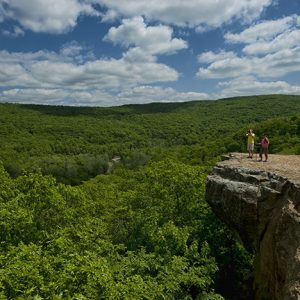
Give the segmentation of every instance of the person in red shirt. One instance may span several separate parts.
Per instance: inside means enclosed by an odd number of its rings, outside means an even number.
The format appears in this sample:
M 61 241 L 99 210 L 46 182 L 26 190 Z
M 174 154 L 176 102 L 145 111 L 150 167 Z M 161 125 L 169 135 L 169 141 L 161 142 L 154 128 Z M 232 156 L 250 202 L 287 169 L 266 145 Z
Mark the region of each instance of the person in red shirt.
M 268 159 L 268 152 L 269 144 L 269 140 L 266 134 L 264 134 L 260 142 L 260 161 L 262 161 L 263 154 L 265 157 L 265 161 L 264 159 L 265 163 Z

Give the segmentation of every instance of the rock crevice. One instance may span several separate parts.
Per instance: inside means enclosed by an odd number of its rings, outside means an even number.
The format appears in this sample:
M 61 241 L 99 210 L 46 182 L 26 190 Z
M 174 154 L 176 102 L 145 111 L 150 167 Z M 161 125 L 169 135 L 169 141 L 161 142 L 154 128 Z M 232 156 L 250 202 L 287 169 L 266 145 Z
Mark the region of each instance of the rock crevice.
M 248 251 L 255 253 L 255 279 L 254 286 L 256 299 L 273 299 L 277 300 L 288 299 L 300 300 L 300 178 L 286 176 L 286 165 L 282 163 L 283 172 L 278 168 L 274 171 L 271 167 L 268 172 L 268 165 L 244 159 L 240 156 L 233 156 L 228 160 L 217 164 L 207 179 L 206 188 L 206 199 L 217 216 L 230 228 L 236 232 Z M 272 156 L 270 159 L 276 160 L 277 158 L 284 162 L 285 157 Z M 295 156 L 296 161 L 300 158 Z

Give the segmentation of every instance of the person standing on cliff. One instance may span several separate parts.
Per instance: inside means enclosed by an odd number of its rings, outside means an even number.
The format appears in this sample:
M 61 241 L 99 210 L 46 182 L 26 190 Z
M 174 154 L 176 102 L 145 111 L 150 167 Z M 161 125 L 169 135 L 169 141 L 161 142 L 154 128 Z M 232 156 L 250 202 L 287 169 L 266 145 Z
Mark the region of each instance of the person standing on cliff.
M 265 160 L 263 161 L 267 162 L 268 158 L 269 139 L 268 138 L 266 134 L 264 134 L 260 142 L 260 161 L 262 161 L 263 154 L 265 156 Z
M 248 137 L 247 140 L 247 146 L 248 154 L 249 152 L 248 158 L 253 158 L 254 149 L 255 139 L 255 135 L 252 129 L 249 129 L 246 135 Z

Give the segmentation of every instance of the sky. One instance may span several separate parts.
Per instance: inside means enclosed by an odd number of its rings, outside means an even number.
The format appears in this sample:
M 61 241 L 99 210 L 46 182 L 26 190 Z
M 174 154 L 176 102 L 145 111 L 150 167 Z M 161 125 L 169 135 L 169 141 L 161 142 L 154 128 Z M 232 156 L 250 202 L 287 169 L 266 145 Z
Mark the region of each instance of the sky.
M 0 0 L 0 102 L 27 103 L 55 105 L 90 106 L 115 106 L 127 104 L 158 102 L 175 102 L 216 99 L 239 96 L 265 94 L 300 94 L 300 0 L 125 0 Z

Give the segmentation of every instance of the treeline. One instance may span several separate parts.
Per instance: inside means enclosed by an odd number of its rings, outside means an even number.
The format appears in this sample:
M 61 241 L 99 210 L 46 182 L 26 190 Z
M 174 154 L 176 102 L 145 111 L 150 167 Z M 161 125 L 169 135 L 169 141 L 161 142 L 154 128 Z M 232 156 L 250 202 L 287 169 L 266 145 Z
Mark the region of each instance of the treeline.
M 162 157 L 172 157 L 189 164 L 207 163 L 224 152 L 245 150 L 244 133 L 250 125 L 260 134 L 262 130 L 268 132 L 272 142 L 270 152 L 293 153 L 299 151 L 298 142 L 300 102 L 300 96 L 259 96 L 213 101 L 180 103 L 133 105 L 111 108 L 100 108 L 62 107 L 31 105 L 0 104 L 0 136 L 1 140 L 0 157 L 7 171 L 14 177 L 21 175 L 23 170 L 33 170 L 40 169 L 43 174 L 52 174 L 61 182 L 74 185 L 107 171 L 109 160 L 115 155 L 121 156 L 127 168 L 135 168 L 144 165 L 151 160 L 158 160 Z

